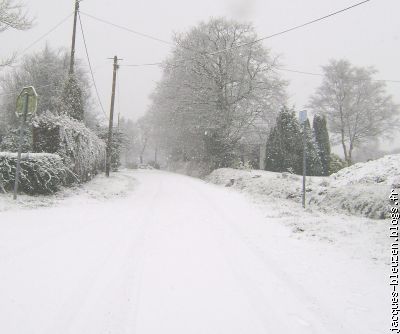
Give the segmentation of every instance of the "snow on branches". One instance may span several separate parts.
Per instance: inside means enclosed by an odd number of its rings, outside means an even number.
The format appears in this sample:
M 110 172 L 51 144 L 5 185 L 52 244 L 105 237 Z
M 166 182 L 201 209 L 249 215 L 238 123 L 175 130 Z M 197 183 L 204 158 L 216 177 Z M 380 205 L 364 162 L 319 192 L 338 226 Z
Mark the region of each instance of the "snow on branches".
M 75 120 L 65 115 L 55 115 L 50 112 L 45 112 L 33 120 L 33 148 L 35 152 L 45 152 L 56 153 L 61 156 L 63 161 L 78 177 L 80 182 L 84 182 L 91 179 L 99 171 L 104 169 L 106 144 L 81 122 Z
M 74 173 L 65 166 L 60 156 L 55 154 L 41 153 L 29 153 L 22 155 L 20 181 L 19 186 L 20 190 L 28 194 L 49 194 L 58 191 L 60 187 L 69 185 L 77 181 Z M 17 153 L 0 152 L 0 182 L 6 191 L 12 191 L 15 179 L 17 160 Z

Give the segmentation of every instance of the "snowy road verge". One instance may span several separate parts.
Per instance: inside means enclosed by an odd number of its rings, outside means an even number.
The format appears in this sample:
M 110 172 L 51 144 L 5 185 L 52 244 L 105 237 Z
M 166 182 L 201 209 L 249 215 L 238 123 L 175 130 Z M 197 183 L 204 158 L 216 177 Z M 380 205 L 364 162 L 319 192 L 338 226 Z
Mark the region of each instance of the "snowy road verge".
M 328 177 L 307 177 L 307 194 L 306 199 L 308 207 L 330 213 L 343 213 L 376 219 L 388 218 L 390 214 L 388 200 L 391 188 L 400 188 L 400 155 L 390 155 L 381 159 L 365 163 L 356 164 Z M 213 171 L 205 180 L 215 184 L 229 186 L 242 190 L 255 196 L 268 196 L 272 198 L 289 199 L 297 203 L 301 203 L 302 189 L 302 177 L 297 175 L 254 170 L 237 170 L 226 168 Z
M 233 192 L 240 192 L 256 205 L 264 212 L 265 218 L 290 228 L 295 238 L 307 240 L 317 240 L 345 249 L 350 256 L 388 265 L 387 246 L 387 223 L 388 219 L 384 220 L 371 219 L 349 215 L 346 210 L 337 210 L 334 206 L 324 210 L 316 205 L 309 206 L 305 211 L 301 206 L 301 176 L 254 170 L 249 171 L 230 169 L 217 169 L 206 178 L 207 182 L 222 186 Z M 308 190 L 322 183 L 326 185 L 328 178 L 314 177 L 309 179 L 307 186 Z M 346 202 L 352 203 L 350 190 L 354 189 L 355 185 L 348 187 Z M 313 196 L 312 192 L 307 194 L 308 199 Z M 375 190 L 374 196 L 382 195 Z M 344 192 L 341 192 L 342 197 Z
M 82 204 L 122 197 L 126 196 L 135 189 L 136 182 L 130 171 L 125 170 L 115 173 L 111 173 L 109 180 L 102 174 L 96 176 L 93 180 L 83 184 L 69 188 L 64 188 L 60 191 L 54 194 L 33 196 L 22 194 L 19 195 L 17 201 L 13 201 L 11 193 L 4 194 L 0 192 L 0 212 L 9 210 L 30 209 L 40 207 L 48 207 L 62 204 L 63 203 L 71 205 L 79 201 Z

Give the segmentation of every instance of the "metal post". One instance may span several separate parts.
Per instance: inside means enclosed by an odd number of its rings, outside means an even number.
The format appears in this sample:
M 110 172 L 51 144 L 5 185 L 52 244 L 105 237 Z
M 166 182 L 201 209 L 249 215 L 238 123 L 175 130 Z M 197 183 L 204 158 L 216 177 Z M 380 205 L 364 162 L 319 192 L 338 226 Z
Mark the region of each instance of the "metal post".
M 77 21 L 77 17 L 79 9 L 79 6 L 80 0 L 75 0 L 74 20 L 73 27 L 73 32 L 71 50 L 70 60 L 69 75 L 70 75 L 74 73 L 74 65 L 75 51 L 76 31 Z
M 304 120 L 303 125 L 303 180 L 302 199 L 302 205 L 304 209 L 306 205 L 306 200 L 306 153 L 307 149 L 306 136 L 306 123 Z
M 259 169 L 261 170 L 265 170 L 266 151 L 266 146 L 267 146 L 266 142 L 264 142 L 260 145 L 259 160 Z
M 109 125 L 108 138 L 106 156 L 106 175 L 108 178 L 110 174 L 111 164 L 112 145 L 113 129 L 113 117 L 114 113 L 115 95 L 116 81 L 116 77 L 118 66 L 118 59 L 116 55 L 113 59 L 114 59 L 113 70 L 113 77 L 112 90 L 111 103 L 110 112 Z
M 24 129 L 27 117 L 29 100 L 29 94 L 27 93 L 26 92 L 25 97 L 24 113 L 21 122 L 20 127 L 19 146 L 17 160 L 17 164 L 16 171 L 14 189 L 13 199 L 16 200 L 17 198 L 18 187 L 19 183 L 20 169 L 21 169 L 20 164 L 22 152 L 23 141 Z

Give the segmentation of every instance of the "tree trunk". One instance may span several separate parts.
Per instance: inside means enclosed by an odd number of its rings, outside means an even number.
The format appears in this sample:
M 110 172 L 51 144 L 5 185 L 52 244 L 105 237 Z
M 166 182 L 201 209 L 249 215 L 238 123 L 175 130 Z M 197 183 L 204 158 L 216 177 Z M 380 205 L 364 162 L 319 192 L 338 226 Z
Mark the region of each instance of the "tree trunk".
M 350 143 L 350 145 L 348 155 L 348 159 L 346 160 L 348 164 L 348 166 L 351 166 L 352 164 L 352 154 L 353 148 L 354 148 L 352 143 Z
M 265 170 L 265 168 L 266 150 L 267 147 L 266 143 L 264 143 L 260 145 L 259 163 L 259 166 L 260 170 Z
M 344 136 L 344 130 L 342 130 L 341 137 L 341 141 L 343 149 L 345 161 L 348 162 L 349 162 L 349 158 L 348 156 L 347 149 Z
M 142 165 L 143 161 L 143 155 L 145 151 L 147 144 L 147 140 L 148 142 L 147 138 L 146 138 L 141 151 L 140 154 L 140 162 Z

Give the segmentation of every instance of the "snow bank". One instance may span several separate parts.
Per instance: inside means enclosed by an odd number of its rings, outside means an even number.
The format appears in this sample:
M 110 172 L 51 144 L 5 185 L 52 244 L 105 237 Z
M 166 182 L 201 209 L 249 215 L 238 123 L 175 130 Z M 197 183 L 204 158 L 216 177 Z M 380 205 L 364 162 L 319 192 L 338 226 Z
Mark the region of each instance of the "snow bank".
M 73 205 L 83 208 L 87 205 L 96 204 L 103 202 L 109 202 L 115 199 L 124 198 L 134 190 L 137 184 L 136 179 L 132 176 L 132 172 L 125 170 L 116 173 L 112 173 L 108 179 L 104 174 L 95 176 L 91 181 L 83 184 L 76 183 L 67 188 L 63 187 L 58 191 L 49 195 L 44 196 L 42 195 L 32 196 L 24 194 L 20 194 L 15 202 L 11 193 L 2 194 L 0 189 L 0 213 L 6 211 L 18 211 L 22 209 L 31 209 L 43 207 L 50 207 L 62 205 L 68 206 Z
M 388 155 L 380 159 L 371 161 L 364 163 L 359 163 L 355 164 L 350 167 L 341 170 L 335 174 L 332 174 L 330 178 L 334 180 L 333 182 L 335 186 L 343 186 L 357 184 L 388 185 L 394 188 L 400 188 L 400 154 L 395 154 L 393 155 Z
M 389 203 L 388 199 L 391 188 L 398 188 L 400 184 L 400 155 L 390 155 L 378 160 L 365 163 L 360 163 L 344 169 L 328 177 L 307 177 L 306 189 L 308 206 L 327 212 L 342 212 L 377 219 L 383 219 L 389 216 Z M 301 204 L 302 188 L 302 176 L 285 173 L 278 173 L 254 170 L 217 169 L 205 178 L 209 182 L 242 190 L 253 195 L 264 195 L 273 198 L 288 199 Z

